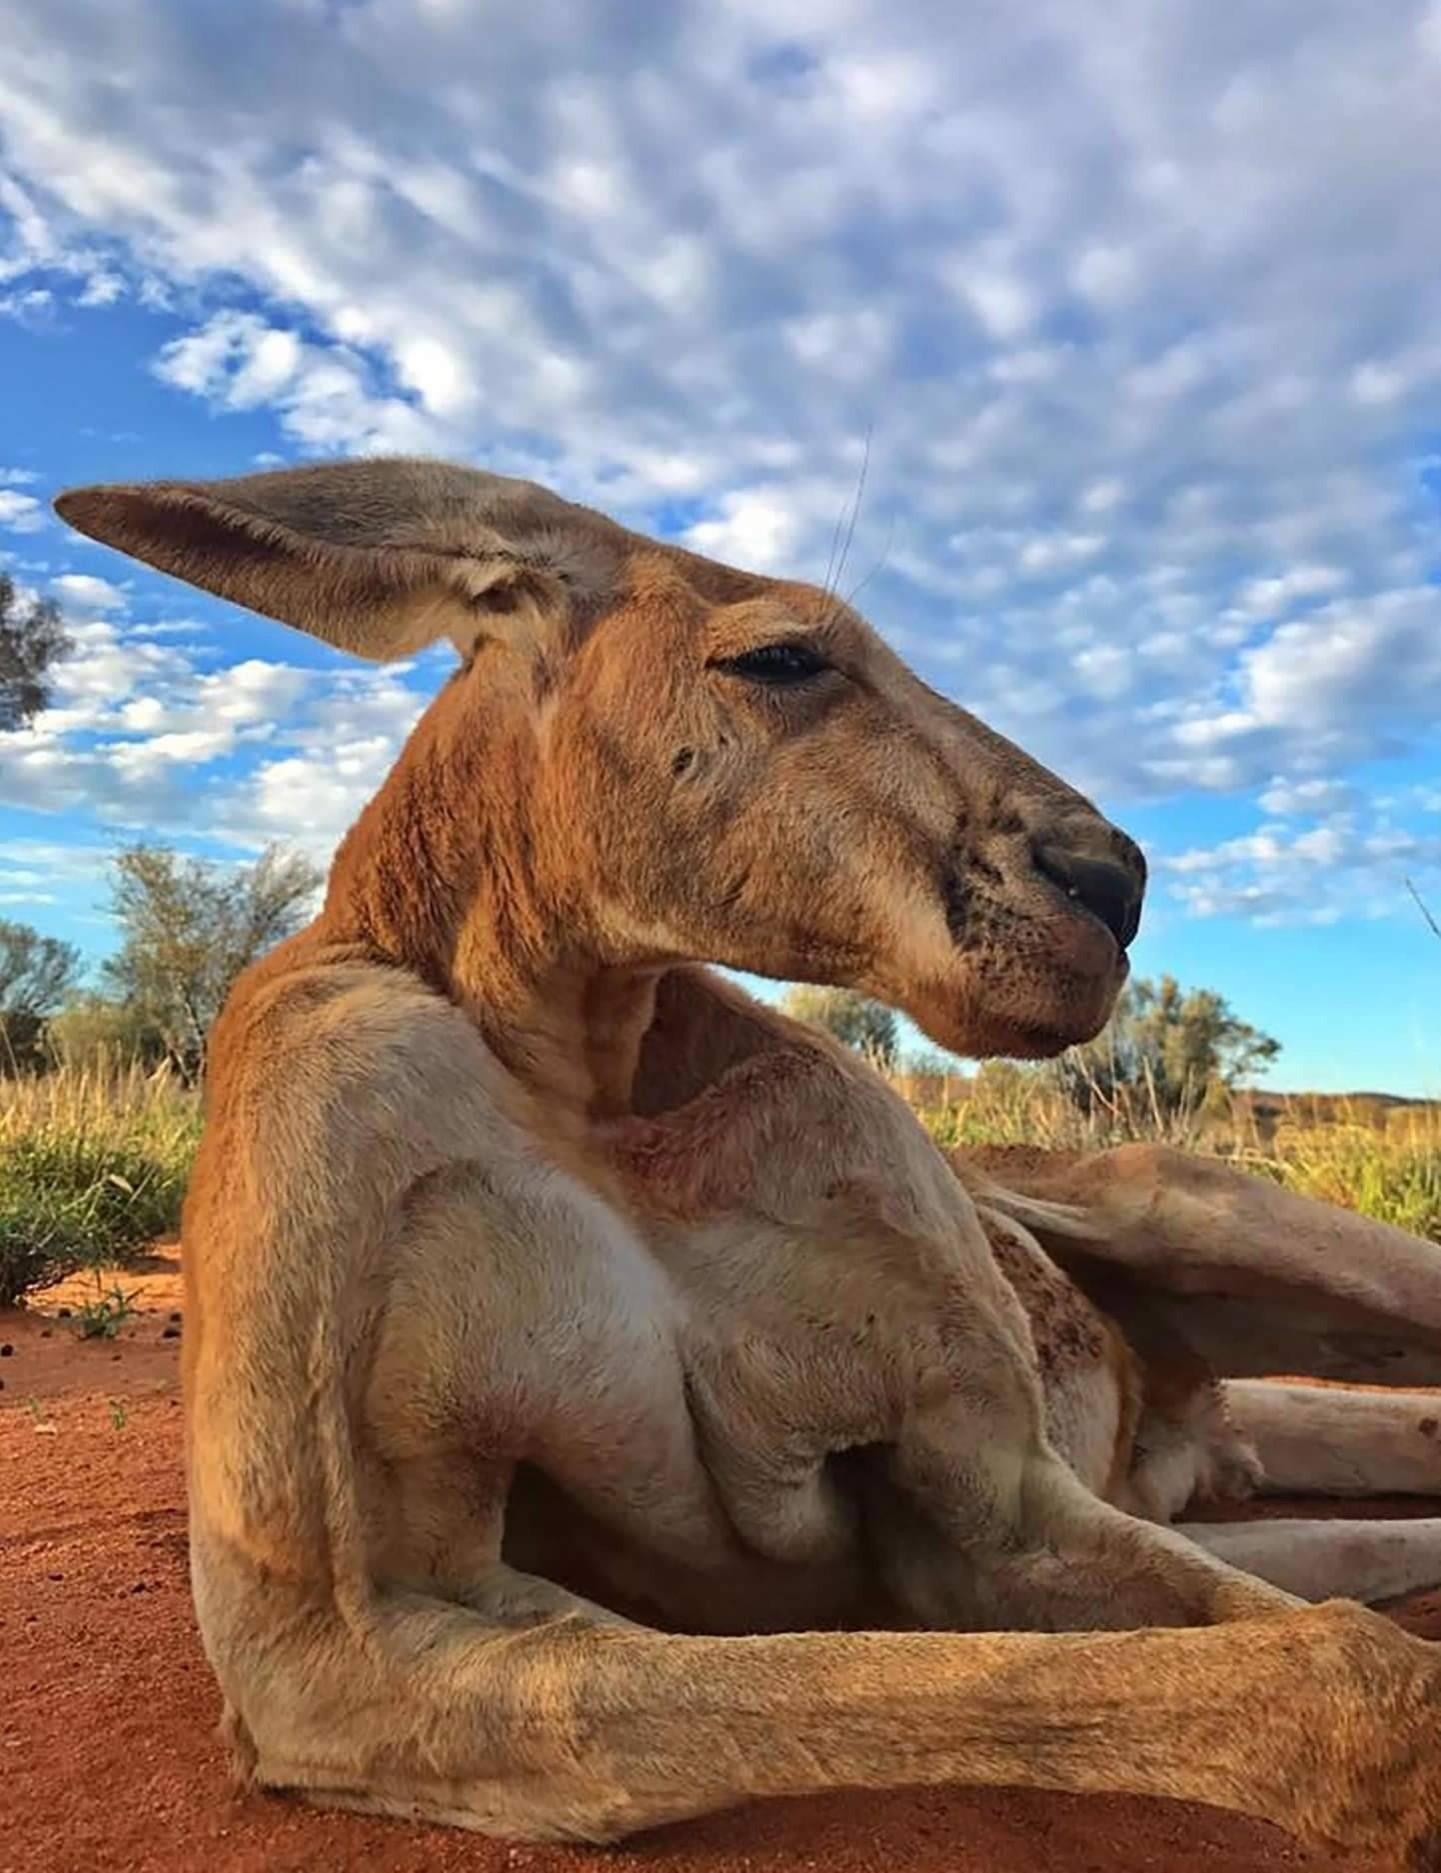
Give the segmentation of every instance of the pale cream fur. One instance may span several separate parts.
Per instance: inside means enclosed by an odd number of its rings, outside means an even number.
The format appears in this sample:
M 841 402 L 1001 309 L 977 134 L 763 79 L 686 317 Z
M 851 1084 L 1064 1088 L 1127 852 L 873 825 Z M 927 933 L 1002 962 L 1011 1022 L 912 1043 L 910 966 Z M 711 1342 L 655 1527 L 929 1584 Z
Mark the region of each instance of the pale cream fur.
M 340 464 L 221 483 L 77 490 L 59 508 L 77 528 L 364 655 L 393 656 L 447 634 L 465 657 L 339 856 L 321 918 L 241 981 L 215 1034 L 205 1137 L 185 1216 L 187 1443 L 195 1603 L 237 1761 L 265 1786 L 507 1834 L 599 1840 L 759 1794 L 953 1780 L 1185 1796 L 1267 1816 L 1300 1834 L 1437 1862 L 1437 1654 L 1353 1603 L 1309 1609 L 1163 1525 L 1198 1488 L 1249 1486 L 1259 1469 L 1218 1388 L 1240 1293 L 1246 1372 L 1302 1296 L 1348 1373 L 1396 1348 L 1404 1377 L 1430 1384 L 1441 1342 L 1437 1253 L 1168 1158 L 947 1164 L 897 1097 L 857 1062 L 695 966 L 706 961 L 862 986 L 908 1008 L 939 1041 L 978 1052 L 1046 1053 L 1097 1030 L 1117 992 L 1144 874 L 1136 849 L 1065 785 L 924 687 L 832 596 L 663 549 L 538 489 L 436 463 Z M 800 640 L 821 672 L 775 689 L 737 657 Z

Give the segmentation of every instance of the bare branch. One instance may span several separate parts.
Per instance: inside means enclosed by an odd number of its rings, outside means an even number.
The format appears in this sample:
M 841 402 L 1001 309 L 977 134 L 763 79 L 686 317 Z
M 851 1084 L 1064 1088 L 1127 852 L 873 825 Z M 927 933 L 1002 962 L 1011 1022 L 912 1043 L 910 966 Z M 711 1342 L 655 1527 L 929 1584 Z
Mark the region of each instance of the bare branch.
M 1422 898 L 1410 876 L 1404 879 L 1406 888 L 1416 904 L 1424 920 L 1434 935 L 1441 940 L 1441 925 Z

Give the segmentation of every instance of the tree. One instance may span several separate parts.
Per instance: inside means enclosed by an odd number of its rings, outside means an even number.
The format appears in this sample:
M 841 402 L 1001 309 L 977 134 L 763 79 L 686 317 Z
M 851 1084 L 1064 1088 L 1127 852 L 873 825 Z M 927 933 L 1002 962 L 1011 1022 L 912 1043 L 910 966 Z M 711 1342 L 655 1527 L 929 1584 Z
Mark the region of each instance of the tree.
M 0 1073 L 31 1062 L 46 1018 L 57 1009 L 74 986 L 80 967 L 80 955 L 73 945 L 42 934 L 24 923 L 0 919 Z
M 853 989 L 801 984 L 789 988 L 781 1000 L 782 1010 L 793 1018 L 824 1030 L 860 1053 L 882 1070 L 889 1070 L 895 1065 L 898 1043 L 896 1016 L 891 1009 Z
M 1198 1109 L 1208 1100 L 1267 1070 L 1281 1049 L 1277 1041 L 1236 1017 L 1223 997 L 1211 990 L 1183 990 L 1173 977 L 1163 975 L 1158 983 L 1137 979 L 1123 992 L 1109 1026 L 1096 1040 L 1063 1056 L 1056 1066 L 1063 1086 L 1085 1111 L 1098 1104 L 1117 1105 L 1138 1096 L 1168 1114 Z
M 71 645 L 62 625 L 59 609 L 53 600 L 34 600 L 22 612 L 12 578 L 0 571 L 0 731 L 11 731 L 24 727 L 49 704 L 50 692 L 47 678 L 53 664 L 66 654 Z
M 182 856 L 163 846 L 137 844 L 119 852 L 112 865 L 112 911 L 122 931 L 122 948 L 103 967 L 111 991 L 159 1035 L 165 1051 L 183 1076 L 192 1083 L 203 1073 L 208 1032 L 237 976 L 261 955 L 299 927 L 322 876 L 304 857 L 271 846 L 250 866 L 234 866 Z

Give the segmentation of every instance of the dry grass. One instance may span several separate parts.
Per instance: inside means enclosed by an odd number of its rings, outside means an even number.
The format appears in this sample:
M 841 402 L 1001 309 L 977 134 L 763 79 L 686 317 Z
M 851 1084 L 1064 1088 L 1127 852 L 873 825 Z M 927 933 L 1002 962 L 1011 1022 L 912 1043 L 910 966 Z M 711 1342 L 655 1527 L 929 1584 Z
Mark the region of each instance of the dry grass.
M 1422 1112 L 1394 1112 L 1382 1128 L 1348 1120 L 1328 1125 L 1284 1124 L 1278 1128 L 1273 1157 L 1280 1179 L 1298 1192 L 1338 1203 L 1441 1243 L 1441 1111 L 1433 1108 Z
M 1044 1073 L 1017 1070 L 980 1075 L 944 1103 L 916 1105 L 929 1131 L 945 1146 L 1024 1143 L 1062 1150 L 1102 1150 L 1131 1141 L 1160 1141 L 1227 1159 L 1305 1195 L 1323 1198 L 1441 1243 L 1441 1105 L 1390 1107 L 1373 1099 L 1278 1098 L 1261 1107 L 1247 1097 L 1168 1112 L 1143 1088 L 1126 1100 L 1093 1100 L 1090 1111 L 1082 1112 Z
M 1129 1140 L 1159 1140 L 1225 1157 L 1302 1193 L 1336 1202 L 1441 1242 L 1441 1106 L 1390 1108 L 1375 1099 L 1276 1101 L 1263 1111 L 1247 1099 L 1168 1114 L 1144 1089 L 1123 1103 L 1095 1098 L 1083 1113 L 1044 1072 L 989 1068 L 973 1078 L 926 1076 L 895 1080 L 942 1144 L 1023 1143 L 1058 1149 L 1103 1149 Z M 137 1063 L 114 1059 L 84 1068 L 62 1068 L 44 1076 L 0 1080 L 0 1305 L 77 1267 L 114 1268 L 174 1227 L 199 1131 L 199 1101 L 167 1074 L 146 1073 Z

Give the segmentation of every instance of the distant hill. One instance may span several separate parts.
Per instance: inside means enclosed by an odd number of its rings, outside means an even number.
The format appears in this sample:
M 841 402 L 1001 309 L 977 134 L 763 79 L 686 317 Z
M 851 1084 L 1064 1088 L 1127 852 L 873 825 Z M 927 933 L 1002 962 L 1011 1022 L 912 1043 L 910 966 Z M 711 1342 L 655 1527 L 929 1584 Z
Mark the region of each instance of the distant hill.
M 1258 1119 L 1286 1116 L 1312 1123 L 1386 1123 L 1390 1114 L 1398 1112 L 1441 1112 L 1441 1101 L 1405 1097 L 1382 1092 L 1363 1090 L 1341 1094 L 1309 1092 L 1286 1092 L 1269 1089 L 1248 1089 L 1233 1094 L 1233 1107 L 1238 1114 L 1252 1114 Z
M 1383 1129 L 1410 1114 L 1441 1116 L 1441 1100 L 1411 1098 L 1373 1090 L 1359 1090 L 1342 1094 L 1253 1088 L 1234 1092 L 1227 1108 L 1213 1114 L 1213 1121 L 1239 1126 L 1268 1142 L 1280 1122 L 1309 1126 L 1362 1125 Z M 892 1085 L 919 1110 L 955 1106 L 972 1097 L 975 1072 L 902 1068 L 890 1076 Z

